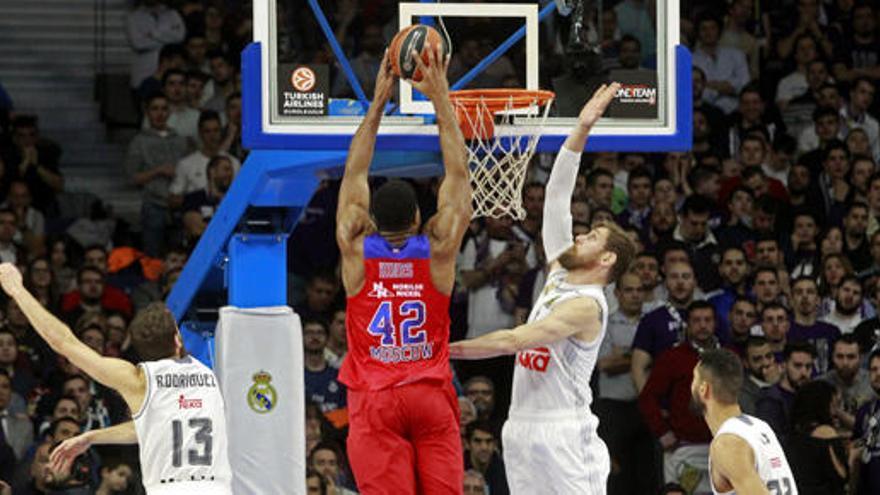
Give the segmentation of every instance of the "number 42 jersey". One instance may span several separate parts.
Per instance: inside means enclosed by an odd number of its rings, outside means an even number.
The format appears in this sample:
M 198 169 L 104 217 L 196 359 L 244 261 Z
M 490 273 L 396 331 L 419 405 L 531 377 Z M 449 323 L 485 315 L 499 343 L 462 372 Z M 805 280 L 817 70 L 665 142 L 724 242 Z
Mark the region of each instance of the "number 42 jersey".
M 347 337 L 349 350 L 342 364 L 340 380 L 352 390 L 376 390 L 426 380 L 448 383 L 451 378 L 448 349 L 449 329 L 449 296 L 438 291 L 432 283 L 430 243 L 426 235 L 411 236 L 400 246 L 393 246 L 377 233 L 364 238 L 364 285 L 359 293 L 348 298 L 346 320 Z
M 231 472 L 227 450 L 226 422 L 224 405 L 219 386 L 213 371 L 192 357 L 179 358 L 140 363 L 147 381 L 147 392 L 141 410 L 134 415 L 134 423 L 138 438 L 143 483 L 149 495 L 201 494 L 218 495 L 231 495 Z

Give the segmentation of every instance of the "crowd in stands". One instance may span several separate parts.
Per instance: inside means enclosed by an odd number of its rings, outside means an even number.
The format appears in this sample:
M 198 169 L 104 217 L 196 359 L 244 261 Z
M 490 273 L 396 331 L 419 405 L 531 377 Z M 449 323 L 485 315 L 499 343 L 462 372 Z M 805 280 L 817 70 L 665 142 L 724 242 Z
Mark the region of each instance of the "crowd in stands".
M 741 355 L 747 374 L 739 402 L 744 412 L 768 421 L 784 444 L 800 494 L 880 493 L 880 220 L 880 130 L 876 86 L 880 76 L 879 8 L 862 0 L 681 1 L 681 37 L 693 54 L 693 150 L 687 153 L 585 153 L 572 205 L 575 233 L 586 232 L 599 221 L 616 221 L 642 246 L 631 270 L 606 289 L 610 314 L 593 383 L 593 406 L 612 459 L 609 494 L 707 494 L 708 427 L 690 407 L 692 370 L 702 350 L 724 345 Z M 28 288 L 96 352 L 137 361 L 126 329 L 135 311 L 166 296 L 248 154 L 241 144 L 241 74 L 239 54 L 251 37 L 250 2 L 141 0 L 129 13 L 125 24 L 132 51 L 131 90 L 144 114 L 122 165 L 142 194 L 141 226 L 133 233 L 108 219 L 100 203 L 71 218 L 63 178 L 64 150 L 40 132 L 39 122 L 0 88 L 0 260 L 21 266 Z M 47 466 L 52 446 L 82 431 L 118 424 L 131 416 L 119 398 L 51 351 L 37 336 L 13 301 L 2 301 L 0 313 L 0 494 L 91 493 L 140 493 L 136 449 L 92 448 L 74 477 L 58 479 Z M 303 321 L 307 407 L 306 424 L 309 494 L 351 494 L 357 488 L 346 461 L 345 389 L 336 376 L 346 350 L 344 298 L 340 287 L 334 229 L 338 181 L 325 181 L 314 196 L 290 239 L 289 301 Z M 523 194 L 524 221 L 485 218 L 474 221 L 461 247 L 451 315 L 454 340 L 525 322 L 546 276 L 540 237 L 544 187 L 554 156 L 535 156 Z M 605 1 L 591 24 L 600 27 L 601 60 L 568 44 L 568 20 L 558 15 L 541 24 L 541 85 L 557 91 L 556 115 L 575 114 L 588 95 L 584 88 L 597 69 L 656 70 L 658 60 L 655 0 Z M 465 464 L 464 494 L 508 494 L 499 432 L 508 412 L 514 357 L 455 364 Z M 385 46 L 397 30 L 395 2 L 387 0 L 336 0 L 321 3 L 368 96 Z M 329 64 L 334 98 L 354 96 L 305 1 L 278 0 L 279 61 Z M 460 18 L 449 23 L 455 38 L 450 80 L 464 74 L 508 34 L 493 20 Z M 519 44 L 472 82 L 473 87 L 521 87 L 523 50 Z M 423 220 L 435 212 L 438 178 L 415 180 Z

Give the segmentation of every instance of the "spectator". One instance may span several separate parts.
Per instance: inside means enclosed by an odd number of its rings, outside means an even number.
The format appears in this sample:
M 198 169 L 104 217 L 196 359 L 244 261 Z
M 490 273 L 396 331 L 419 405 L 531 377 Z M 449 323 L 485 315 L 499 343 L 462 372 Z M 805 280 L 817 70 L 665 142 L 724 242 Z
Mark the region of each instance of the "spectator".
M 777 303 L 769 303 L 761 311 L 761 332 L 768 342 L 775 355 L 777 362 L 781 362 L 784 358 L 784 350 L 789 341 L 788 336 L 790 328 L 790 320 L 787 310 L 781 305 Z
M 330 321 L 336 308 L 335 305 L 337 295 L 339 291 L 339 282 L 337 278 L 334 274 L 326 272 L 317 272 L 311 276 L 306 289 L 306 297 L 304 302 L 294 307 L 296 313 L 304 320 L 311 320 Z
M 465 458 L 465 471 L 474 470 L 480 473 L 483 477 L 491 494 L 506 495 L 510 493 L 507 482 L 503 461 L 498 451 L 498 442 L 492 427 L 487 421 L 477 421 L 468 425 L 466 430 L 467 448 Z
M 626 208 L 617 217 L 617 223 L 623 226 L 629 226 L 641 231 L 647 228 L 652 196 L 652 178 L 649 172 L 643 168 L 639 168 L 629 173 L 627 180 L 627 194 L 628 200 Z
M 691 486 L 698 486 L 698 492 L 711 492 L 708 468 L 708 451 L 711 435 L 704 421 L 690 409 L 693 370 L 699 360 L 700 350 L 717 348 L 715 313 L 712 305 L 703 301 L 696 301 L 689 306 L 685 341 L 660 355 L 639 397 L 639 406 L 650 430 L 659 441 L 664 451 L 663 470 L 665 482 L 682 482 L 682 478 L 688 477 Z M 668 416 L 661 413 L 664 408 L 668 410 Z M 690 474 L 684 475 L 687 470 Z
M 864 320 L 856 326 L 853 334 L 859 343 L 861 352 L 866 356 L 876 349 L 880 349 L 880 317 L 875 316 L 871 318 Z M 875 310 L 880 310 L 880 278 L 879 276 L 870 282 L 870 286 L 869 294 Z M 875 237 L 880 237 L 880 234 L 876 234 Z
M 167 99 L 161 95 L 154 95 L 147 100 L 145 108 L 150 127 L 140 131 L 133 139 L 129 145 L 125 161 L 125 168 L 134 183 L 142 188 L 141 226 L 143 234 L 143 242 L 144 252 L 149 256 L 158 257 L 162 251 L 166 229 L 169 224 L 168 201 L 169 185 L 175 174 L 175 164 L 187 153 L 187 144 L 185 138 L 176 134 L 174 130 L 168 128 L 169 107 Z
M 210 72 L 210 64 L 207 58 L 208 46 L 204 31 L 189 31 L 184 42 L 184 46 L 186 53 L 186 70 L 191 71 L 205 73 Z M 197 105 L 192 108 L 198 108 L 202 105 Z
M 17 243 L 15 239 L 17 232 L 17 219 L 15 213 L 11 210 L 7 208 L 0 208 L 0 261 L 5 262 L 16 263 L 24 260 L 21 247 Z
M 0 443 L 11 447 L 17 460 L 22 460 L 25 453 L 34 440 L 33 424 L 26 414 L 10 412 L 9 408 L 12 397 L 12 381 L 5 367 L 0 372 L 0 424 L 1 432 Z M 0 354 L 5 354 L 1 349 Z
M 853 335 L 845 335 L 835 342 L 832 357 L 834 368 L 820 377 L 835 386 L 840 397 L 839 408 L 836 412 L 836 417 L 842 428 L 848 431 L 852 430 L 855 422 L 855 416 L 859 409 L 867 403 L 877 398 L 872 388 L 868 371 L 860 367 L 862 362 L 860 349 L 857 341 Z
M 783 296 L 779 279 L 778 271 L 776 268 L 764 267 L 757 270 L 754 276 L 754 283 L 752 288 L 759 311 L 763 311 L 764 308 L 770 305 L 779 304 L 783 301 Z
M 875 80 L 880 79 L 880 67 L 877 63 L 880 59 L 880 41 L 877 37 L 876 30 L 876 13 L 871 3 L 864 2 L 854 6 L 852 12 L 851 28 L 835 56 L 833 71 L 836 79 L 846 82 L 851 81 L 859 77 L 865 77 Z
M 783 119 L 790 135 L 797 136 L 806 128 L 812 124 L 812 115 L 816 108 L 823 101 L 822 106 L 832 106 L 836 108 L 836 104 L 829 104 L 828 97 L 832 92 L 837 93 L 837 88 L 830 83 L 829 66 L 824 59 L 814 59 L 807 64 L 806 77 L 807 88 L 804 93 L 791 99 L 789 103 L 782 111 Z
M 707 101 L 716 105 L 726 113 L 732 112 L 736 107 L 736 96 L 739 92 L 750 80 L 748 65 L 745 55 L 738 49 L 719 45 L 721 24 L 718 19 L 707 16 L 697 21 L 698 37 L 699 42 L 694 53 L 694 65 L 699 67 L 705 72 L 707 79 L 704 97 Z
M 180 69 L 169 69 L 162 77 L 162 91 L 167 100 L 169 107 L 168 127 L 173 130 L 180 136 L 187 138 L 192 145 L 199 142 L 199 122 L 200 112 L 188 104 L 186 89 L 186 73 Z
M 784 446 L 786 437 L 790 431 L 790 425 L 791 411 L 796 391 L 809 381 L 812 374 L 815 351 L 808 343 L 791 343 L 786 346 L 784 357 L 783 372 L 779 382 L 764 389 L 760 392 L 756 405 L 756 416 L 769 424 Z
M 719 327 L 722 332 L 727 332 L 729 326 L 728 316 L 737 298 L 746 294 L 747 290 L 747 279 L 750 269 L 745 253 L 740 247 L 729 247 L 723 250 L 718 270 L 722 281 L 722 288 L 709 296 L 708 300 L 715 308 L 716 313 L 719 317 Z
M 102 459 L 102 464 L 100 468 L 100 483 L 95 491 L 95 495 L 111 495 L 117 493 L 123 493 L 127 491 L 133 479 L 133 470 L 131 465 L 119 459 Z
M 642 282 L 643 302 L 643 310 L 646 312 L 651 311 L 661 305 L 666 298 L 666 289 L 662 281 L 659 270 L 659 265 L 656 255 L 650 252 L 644 251 L 637 254 L 633 262 L 632 269 L 637 275 Z
M 235 171 L 231 159 L 224 156 L 218 155 L 211 159 L 206 166 L 207 184 L 203 189 L 188 193 L 184 198 L 182 207 L 183 213 L 182 222 L 186 239 L 193 242 L 201 236 L 226 194 L 234 179 Z
M 135 311 L 138 311 L 144 308 L 152 302 L 163 300 L 166 294 L 165 289 L 169 281 L 169 276 L 173 273 L 178 273 L 184 266 L 188 258 L 188 253 L 182 246 L 172 246 L 167 249 L 163 258 L 162 271 L 159 280 L 146 280 L 132 291 L 131 298 Z
M 334 495 L 358 495 L 349 489 L 350 482 L 343 464 L 344 458 L 340 450 L 336 444 L 329 442 L 321 442 L 312 450 L 309 456 L 309 467 L 322 475 L 327 482 L 328 486 L 328 492 Z
M 860 272 L 868 268 L 872 262 L 869 243 L 866 232 L 867 232 L 869 210 L 867 204 L 860 202 L 853 202 L 848 205 L 843 221 L 844 233 L 844 241 L 843 252 L 852 264 L 853 268 L 856 272 Z
M 711 214 L 711 203 L 706 199 L 699 196 L 689 196 L 682 207 L 679 225 L 673 233 L 673 239 L 684 243 L 694 267 L 699 288 L 704 292 L 708 292 L 719 287 L 721 282 L 716 265 L 717 261 L 720 257 L 718 243 L 708 226 L 709 218 Z
M 753 83 L 743 87 L 739 92 L 738 108 L 730 117 L 731 122 L 726 140 L 728 147 L 724 152 L 725 156 L 737 157 L 741 146 L 741 139 L 748 135 L 748 131 L 759 129 L 770 141 L 774 140 L 777 135 L 785 132 L 785 125 L 775 112 L 767 108 L 759 87 Z
M 822 320 L 835 326 L 839 329 L 842 334 L 851 334 L 863 319 L 861 310 L 863 301 L 862 292 L 862 287 L 857 278 L 853 275 L 847 275 L 842 280 L 834 298 L 834 302 L 830 309 L 830 313 L 823 317 Z
M 641 0 L 624 0 L 613 7 L 617 20 L 618 28 L 621 33 L 630 34 L 638 40 L 643 50 L 643 62 L 647 64 L 653 62 L 656 55 L 655 14 L 652 10 L 654 4 Z
M 609 494 L 647 493 L 655 488 L 657 482 L 649 475 L 636 476 L 636 467 L 654 463 L 652 438 L 640 415 L 638 408 L 638 395 L 630 374 L 631 347 L 642 312 L 644 293 L 638 274 L 628 271 L 617 282 L 615 289 L 620 308 L 609 316 L 605 338 L 602 340 L 597 363 L 599 387 L 598 399 L 595 408 L 599 421 L 599 434 L 608 447 L 614 468 L 609 478 Z
M 806 495 L 842 495 L 846 493 L 845 487 L 848 476 L 846 447 L 844 438 L 840 437 L 834 427 L 835 405 L 838 397 L 834 387 L 819 380 L 804 385 L 796 393 L 791 412 L 792 431 L 788 443 L 786 455 L 789 460 L 797 485 L 798 493 Z
M 756 403 L 763 389 L 774 384 L 780 379 L 781 369 L 775 358 L 768 342 L 762 337 L 750 337 L 745 346 L 745 354 L 743 358 L 745 377 L 738 399 L 739 406 L 745 414 L 756 415 Z
M 43 439 L 51 433 L 50 428 L 52 423 L 63 418 L 80 418 L 82 413 L 76 398 L 72 396 L 60 396 L 55 402 L 51 409 L 51 415 L 44 418 L 38 429 L 37 437 Z
M 832 347 L 834 343 L 840 336 L 840 332 L 837 327 L 824 321 L 818 321 L 819 300 L 818 289 L 815 279 L 808 277 L 799 277 L 792 285 L 792 306 L 794 315 L 787 339 L 793 342 L 802 341 L 809 342 L 816 351 L 815 371 L 820 374 L 825 373 L 829 368 Z
M 467 470 L 464 474 L 464 484 L 463 495 L 485 495 L 487 492 L 487 487 L 485 479 L 482 474 L 474 470 Z
M 197 110 L 201 111 L 203 106 L 203 101 L 207 100 L 205 97 L 206 93 L 205 89 L 210 80 L 207 71 L 198 71 L 192 70 L 187 72 L 186 87 L 186 98 L 189 106 Z
M 331 367 L 324 356 L 328 333 L 327 325 L 322 321 L 316 320 L 305 320 L 302 329 L 303 337 L 306 399 L 319 405 L 325 414 L 344 408 L 346 404 L 345 387 L 337 380 L 338 368 Z
M 132 304 L 127 295 L 119 290 L 106 285 L 104 273 L 95 266 L 87 265 L 80 269 L 77 275 L 77 289 L 63 296 L 61 307 L 61 313 L 64 319 L 73 327 L 78 319 L 88 312 L 102 312 L 119 311 L 128 317 L 132 316 Z
M 496 413 L 496 392 L 494 384 L 488 377 L 478 375 L 469 379 L 463 386 L 464 394 L 476 407 L 478 420 L 491 422 L 494 426 L 493 432 L 500 433 L 500 427 L 503 422 L 498 420 Z
M 159 64 L 160 50 L 164 45 L 183 42 L 185 35 L 185 26 L 181 17 L 176 10 L 166 7 L 164 0 L 145 0 L 128 15 L 126 21 L 126 32 L 129 43 L 133 51 L 131 70 L 131 87 L 136 88 L 141 85 L 142 81 L 153 73 Z
M 56 195 L 64 190 L 64 182 L 59 166 L 61 151 L 57 145 L 41 137 L 36 117 L 21 115 L 14 118 L 12 122 L 12 145 L 0 157 L 5 166 L 3 177 L 0 181 L 0 197 L 6 196 L 10 182 L 14 178 L 24 180 L 27 184 L 34 201 L 33 206 L 46 214 L 57 214 L 57 202 Z
M 861 407 L 858 412 L 853 431 L 853 442 L 850 458 L 854 460 L 855 467 L 854 472 L 858 474 L 858 478 L 853 481 L 859 495 L 867 495 L 880 492 L 880 399 L 875 399 Z M 880 351 L 874 350 L 870 355 L 868 359 L 870 382 L 875 395 L 880 396 Z
M 70 257 L 68 253 L 68 242 L 62 239 L 56 239 L 50 243 L 50 250 L 49 254 L 52 272 L 55 277 L 55 287 L 58 292 L 62 294 L 75 289 L 76 277 L 76 271 L 72 266 L 70 262 Z
M 333 312 L 333 316 L 329 323 L 329 334 L 327 343 L 324 353 L 326 359 L 330 365 L 337 368 L 341 367 L 342 361 L 347 353 L 346 318 L 346 313 L 345 309 L 338 309 Z
M 327 483 L 322 475 L 317 471 L 311 468 L 307 468 L 306 475 L 306 487 L 308 495 L 329 495 Z
M 8 329 L 0 329 L 0 371 L 5 372 L 7 376 L 11 381 L 11 387 L 19 397 L 27 397 L 38 384 L 28 365 L 30 361 L 23 359 L 19 359 L 19 352 L 17 340 L 14 334 Z
M 32 206 L 32 198 L 28 184 L 23 180 L 18 179 L 10 182 L 7 200 L 0 207 L 10 209 L 15 213 L 17 221 L 17 231 L 14 240 L 25 248 L 32 257 L 45 254 L 45 218 L 42 212 Z
M 869 138 L 870 156 L 875 160 L 880 159 L 880 123 L 868 112 L 873 103 L 876 85 L 867 77 L 861 76 L 853 80 L 850 85 L 849 100 L 847 105 L 842 108 L 840 112 L 844 125 L 844 132 L 848 133 L 852 129 L 860 128 L 864 130 Z
M 637 390 L 641 391 L 645 385 L 652 362 L 664 351 L 683 341 L 684 328 L 687 315 L 687 308 L 693 301 L 695 282 L 692 267 L 687 263 L 674 263 L 667 269 L 665 282 L 668 294 L 668 301 L 664 305 L 645 315 L 638 325 L 632 346 L 631 373 Z
M 163 80 L 166 73 L 172 70 L 180 70 L 184 68 L 185 64 L 185 52 L 183 48 L 179 43 L 163 45 L 159 51 L 158 62 L 154 71 L 141 81 L 135 84 L 137 98 L 141 104 L 151 97 L 151 95 L 163 92 Z
M 779 109 L 785 111 L 790 101 L 797 97 L 802 95 L 808 91 L 807 74 L 809 64 L 818 57 L 816 42 L 810 34 L 802 34 L 795 39 L 794 57 L 795 67 L 794 71 L 779 81 L 776 91 L 776 103 Z
M 226 106 L 227 98 L 237 91 L 236 84 L 236 70 L 235 66 L 226 53 L 220 50 L 210 50 L 207 57 L 211 67 L 211 72 L 214 91 L 213 96 L 201 107 L 206 110 L 212 110 L 219 113 L 224 111 Z
M 82 431 L 90 431 L 94 429 L 105 428 L 120 423 L 124 419 L 125 409 L 121 399 L 114 392 L 103 388 L 81 375 L 73 375 L 66 377 L 62 385 L 63 394 L 72 396 L 76 398 L 82 415 L 79 419 L 76 430 L 69 436 L 73 436 L 79 433 L 79 426 L 82 425 Z M 59 438 L 56 429 L 52 427 L 54 441 L 62 441 L 67 438 Z
M 248 150 L 244 149 L 242 145 L 242 137 L 241 135 L 242 125 L 241 121 L 242 113 L 241 92 L 234 92 L 226 99 L 225 116 L 227 124 L 224 130 L 224 139 L 221 145 L 221 149 L 240 161 L 244 161 L 248 154 Z
M 217 156 L 221 156 L 229 159 L 235 174 L 240 168 L 240 163 L 237 159 L 221 149 L 223 134 L 220 116 L 215 111 L 203 111 L 200 116 L 198 121 L 200 148 L 182 159 L 177 163 L 174 178 L 169 187 L 169 203 L 174 206 L 182 205 L 183 196 L 190 193 L 205 189 L 208 185 L 207 174 L 207 166 L 211 159 Z
M 732 347 L 742 355 L 745 350 L 745 346 L 751 334 L 752 327 L 756 324 L 758 315 L 755 303 L 747 297 L 739 295 L 736 299 L 728 314 L 728 319 L 729 325 L 727 334 L 730 338 Z

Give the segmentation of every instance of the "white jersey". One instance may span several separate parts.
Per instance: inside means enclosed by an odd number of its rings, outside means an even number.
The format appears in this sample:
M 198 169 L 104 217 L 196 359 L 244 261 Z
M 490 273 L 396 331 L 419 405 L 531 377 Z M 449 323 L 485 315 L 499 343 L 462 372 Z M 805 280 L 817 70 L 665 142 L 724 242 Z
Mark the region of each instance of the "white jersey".
M 590 406 L 592 399 L 590 380 L 598 358 L 599 348 L 607 327 L 608 308 L 602 286 L 594 285 L 574 285 L 566 282 L 567 270 L 559 269 L 548 274 L 546 283 L 527 321 L 532 322 L 546 318 L 557 304 L 579 297 L 587 297 L 596 300 L 601 309 L 602 324 L 600 333 L 594 341 L 587 343 L 571 337 L 540 347 L 517 353 L 515 365 L 510 413 L 513 418 L 517 413 L 528 415 L 550 412 L 573 413 L 585 419 L 591 417 Z
M 227 450 L 226 420 L 223 400 L 214 372 L 193 357 L 186 357 L 178 360 L 172 359 L 141 363 L 147 382 L 147 393 L 141 409 L 133 418 L 138 439 L 143 482 L 149 495 L 191 494 L 231 495 L 231 472 Z
M 766 422 L 749 415 L 742 414 L 728 419 L 722 424 L 716 435 L 729 434 L 739 437 L 746 441 L 751 448 L 755 458 L 755 466 L 759 476 L 766 486 L 771 494 L 797 495 L 798 492 L 794 477 L 784 452 L 773 430 Z M 721 495 L 733 495 L 735 491 L 725 492 L 718 492 L 713 483 L 712 488 L 714 494 Z M 711 455 L 709 468 L 711 480 Z

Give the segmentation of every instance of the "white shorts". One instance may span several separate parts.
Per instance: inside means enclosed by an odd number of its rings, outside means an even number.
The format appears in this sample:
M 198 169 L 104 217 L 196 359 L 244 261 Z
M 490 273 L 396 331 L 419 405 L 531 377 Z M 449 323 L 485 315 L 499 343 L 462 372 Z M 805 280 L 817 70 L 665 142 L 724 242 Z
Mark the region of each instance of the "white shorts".
M 557 416 L 525 417 L 513 414 L 505 424 L 502 431 L 504 461 L 510 493 L 516 495 L 556 494 L 561 495 L 605 495 L 610 466 L 610 457 L 606 446 L 597 433 L 598 419 L 591 415 L 587 418 L 569 415 Z
M 146 495 L 232 495 L 232 490 L 230 485 L 225 483 L 204 481 L 184 481 L 176 483 L 152 485 L 146 488 Z

